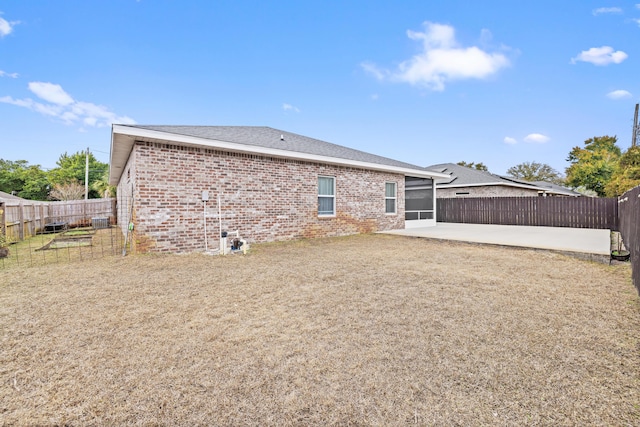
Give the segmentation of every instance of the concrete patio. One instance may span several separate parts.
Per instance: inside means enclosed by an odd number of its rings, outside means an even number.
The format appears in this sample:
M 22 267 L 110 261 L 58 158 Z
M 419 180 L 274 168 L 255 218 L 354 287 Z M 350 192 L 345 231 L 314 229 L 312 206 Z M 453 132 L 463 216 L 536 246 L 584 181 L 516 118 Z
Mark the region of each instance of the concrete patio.
M 602 261 L 609 259 L 611 246 L 610 237 L 610 230 L 583 229 L 573 228 L 496 225 L 448 223 L 439 223 L 434 227 L 429 227 L 387 231 L 382 233 L 389 234 L 476 243 L 550 250 L 577 255 Z

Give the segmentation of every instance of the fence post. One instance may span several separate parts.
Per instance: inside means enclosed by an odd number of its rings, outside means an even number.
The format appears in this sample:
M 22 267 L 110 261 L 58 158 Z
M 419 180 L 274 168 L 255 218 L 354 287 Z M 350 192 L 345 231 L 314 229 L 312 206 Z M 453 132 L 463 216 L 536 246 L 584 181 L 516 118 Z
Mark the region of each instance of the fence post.
M 5 208 L 5 204 L 4 202 L 0 202 L 0 234 L 4 236 L 6 236 L 6 221 Z
M 24 206 L 23 202 L 19 202 L 19 239 L 20 241 L 24 240 Z
M 44 204 L 40 204 L 40 231 L 43 232 L 45 227 L 45 206 Z

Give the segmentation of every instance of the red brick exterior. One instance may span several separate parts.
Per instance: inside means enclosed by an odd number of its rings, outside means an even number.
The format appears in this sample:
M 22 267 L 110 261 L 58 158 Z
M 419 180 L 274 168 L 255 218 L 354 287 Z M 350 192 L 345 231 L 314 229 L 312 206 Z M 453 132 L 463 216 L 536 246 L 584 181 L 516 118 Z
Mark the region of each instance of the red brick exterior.
M 137 141 L 118 185 L 119 219 L 133 217 L 134 228 L 133 243 L 137 252 L 190 252 L 204 250 L 204 204 L 201 199 L 203 190 L 209 192 L 210 200 L 207 204 L 207 235 L 209 248 L 217 248 L 219 235 L 217 197 L 221 198 L 222 230 L 232 232 L 238 230 L 241 236 L 250 243 L 345 235 L 404 228 L 404 175 L 246 154 L 230 153 L 209 149 Z M 336 178 L 335 217 L 318 217 L 318 176 L 332 176 Z M 397 214 L 385 214 L 385 182 L 397 182 Z M 122 226 L 125 231 L 128 220 Z

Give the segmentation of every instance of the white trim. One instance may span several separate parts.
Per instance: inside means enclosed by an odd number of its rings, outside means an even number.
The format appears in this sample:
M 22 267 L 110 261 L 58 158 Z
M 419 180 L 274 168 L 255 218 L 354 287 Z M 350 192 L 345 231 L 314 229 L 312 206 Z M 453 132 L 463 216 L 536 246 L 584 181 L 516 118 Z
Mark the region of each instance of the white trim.
M 112 135 L 110 163 L 110 182 L 113 186 L 118 183 L 123 169 L 136 141 L 155 142 L 191 146 L 195 146 L 234 152 L 257 154 L 267 156 L 283 158 L 358 168 L 395 173 L 422 178 L 448 178 L 450 175 L 424 170 L 399 167 L 339 158 L 265 147 L 228 142 L 151 130 L 115 124 L 112 127 Z M 117 138 L 120 134 L 124 138 Z

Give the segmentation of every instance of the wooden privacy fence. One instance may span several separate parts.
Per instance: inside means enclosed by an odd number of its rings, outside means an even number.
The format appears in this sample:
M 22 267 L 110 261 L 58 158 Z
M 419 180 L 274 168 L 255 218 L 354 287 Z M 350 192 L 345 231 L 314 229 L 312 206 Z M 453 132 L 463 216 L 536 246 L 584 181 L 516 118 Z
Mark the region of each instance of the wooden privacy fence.
M 436 205 L 438 222 L 534 226 L 568 227 L 577 228 L 610 229 L 618 230 L 618 206 L 616 198 L 562 197 L 493 197 L 489 198 L 438 198 Z
M 627 192 L 619 198 L 619 208 L 620 230 L 625 246 L 630 253 L 632 268 L 632 278 L 634 285 L 640 294 L 640 186 Z
M 47 202 L 24 200 L 25 201 L 6 200 L 0 201 L 0 224 L 2 224 L 2 233 L 11 240 L 18 241 L 37 234 L 43 232 L 47 224 L 62 223 L 69 227 L 90 226 L 94 217 L 107 218 L 110 224 L 116 224 L 116 201 L 112 198 L 106 199 L 97 199 L 66 201 Z

